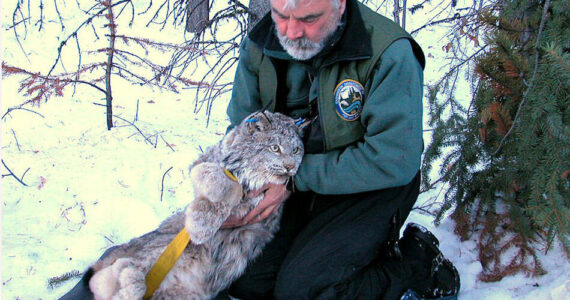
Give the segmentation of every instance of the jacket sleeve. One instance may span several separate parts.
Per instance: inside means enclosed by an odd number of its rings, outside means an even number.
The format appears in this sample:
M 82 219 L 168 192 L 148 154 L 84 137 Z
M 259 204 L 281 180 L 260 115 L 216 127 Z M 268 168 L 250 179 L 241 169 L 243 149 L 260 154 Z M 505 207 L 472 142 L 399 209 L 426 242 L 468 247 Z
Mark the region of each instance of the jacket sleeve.
M 322 194 L 347 194 L 375 190 L 404 185 L 410 182 L 417 173 L 420 167 L 423 148 L 422 131 L 422 112 L 423 70 L 414 55 L 409 40 L 401 39 L 396 41 L 385 50 L 375 71 L 366 86 L 368 92 L 362 112 L 360 121 L 365 128 L 365 135 L 363 140 L 344 148 L 320 154 L 306 154 L 294 180 L 298 190 L 305 191 L 309 190 Z
M 227 108 L 227 114 L 230 120 L 229 130 L 237 125 L 250 114 L 259 110 L 262 108 L 259 91 L 258 71 L 251 61 L 250 54 L 250 47 L 256 47 L 247 37 L 240 47 L 240 52 L 238 64 L 235 75 L 231 98 Z

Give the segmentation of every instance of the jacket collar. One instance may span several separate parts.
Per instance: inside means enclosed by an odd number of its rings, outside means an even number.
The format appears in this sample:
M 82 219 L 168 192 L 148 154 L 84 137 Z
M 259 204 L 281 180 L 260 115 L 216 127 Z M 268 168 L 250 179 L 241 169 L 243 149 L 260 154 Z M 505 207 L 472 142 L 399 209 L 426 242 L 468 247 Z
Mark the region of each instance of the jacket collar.
M 342 18 L 343 25 L 341 25 L 322 51 L 315 57 L 325 56 L 324 64 L 330 64 L 338 61 L 370 58 L 372 55 L 372 50 L 370 38 L 359 10 L 357 0 L 347 0 L 347 4 L 345 12 Z M 284 50 L 275 34 L 275 27 L 269 11 L 249 33 L 249 38 L 263 50 L 264 54 L 278 59 L 293 60 Z

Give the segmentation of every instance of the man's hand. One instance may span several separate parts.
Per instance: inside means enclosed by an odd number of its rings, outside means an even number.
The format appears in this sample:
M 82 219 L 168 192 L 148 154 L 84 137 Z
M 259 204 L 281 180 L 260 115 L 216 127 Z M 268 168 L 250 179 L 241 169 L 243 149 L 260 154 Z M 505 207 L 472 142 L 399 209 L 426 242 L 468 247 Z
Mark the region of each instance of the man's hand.
M 280 205 L 291 195 L 291 191 L 287 190 L 285 184 L 270 184 L 263 185 L 261 189 L 248 192 L 248 197 L 252 198 L 264 194 L 264 197 L 258 205 L 245 216 L 241 219 L 233 217 L 228 218 L 221 226 L 223 228 L 231 228 L 256 223 L 265 219 L 279 209 Z

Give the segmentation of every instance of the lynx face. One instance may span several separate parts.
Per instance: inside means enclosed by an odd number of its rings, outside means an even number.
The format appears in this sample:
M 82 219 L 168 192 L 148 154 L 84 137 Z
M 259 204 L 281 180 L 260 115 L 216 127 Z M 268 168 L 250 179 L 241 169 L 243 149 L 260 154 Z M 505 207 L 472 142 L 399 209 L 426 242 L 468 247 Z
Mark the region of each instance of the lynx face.
M 297 172 L 303 156 L 303 143 L 299 134 L 299 129 L 293 120 L 279 113 L 266 112 L 256 112 L 249 116 L 224 139 L 223 145 L 224 163 L 230 171 L 235 172 L 240 181 L 251 189 L 259 188 L 264 184 L 269 182 L 276 183 L 283 183 Z

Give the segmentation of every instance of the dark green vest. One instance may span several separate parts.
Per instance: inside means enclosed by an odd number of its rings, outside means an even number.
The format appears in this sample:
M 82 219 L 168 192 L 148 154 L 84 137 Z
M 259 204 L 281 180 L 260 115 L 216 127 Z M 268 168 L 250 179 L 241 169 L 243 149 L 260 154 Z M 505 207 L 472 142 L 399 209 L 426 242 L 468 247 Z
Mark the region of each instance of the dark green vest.
M 339 116 L 334 99 L 335 88 L 346 79 L 357 81 L 367 88 L 367 82 L 385 50 L 395 41 L 402 38 L 406 38 L 410 40 L 415 54 L 423 68 L 426 61 L 420 47 L 407 32 L 390 20 L 374 12 L 359 2 L 357 8 L 363 21 L 369 36 L 372 49 L 372 55 L 368 57 L 361 57 L 346 61 L 327 63 L 326 59 L 318 73 L 320 88 L 318 102 L 320 120 L 325 142 L 325 151 L 342 147 L 362 139 L 366 130 L 358 118 L 352 121 L 347 121 Z M 263 106 L 275 111 L 276 104 L 278 79 L 277 71 L 271 57 L 264 55 L 263 50 L 253 43 L 249 50 L 252 64 L 258 67 L 260 96 Z M 344 34 L 359 34 L 357 31 Z M 369 91 L 365 91 L 364 102 Z

